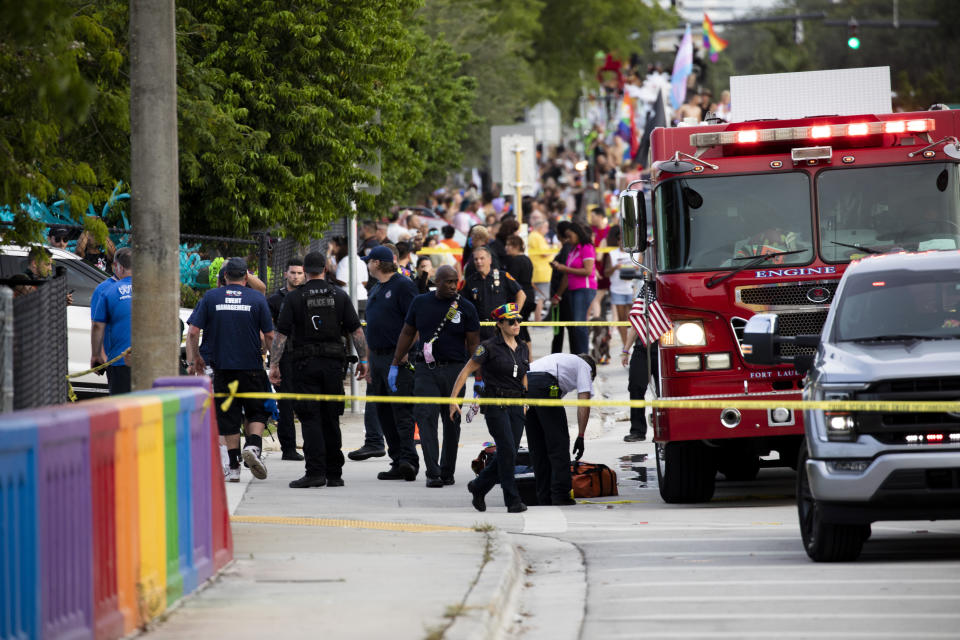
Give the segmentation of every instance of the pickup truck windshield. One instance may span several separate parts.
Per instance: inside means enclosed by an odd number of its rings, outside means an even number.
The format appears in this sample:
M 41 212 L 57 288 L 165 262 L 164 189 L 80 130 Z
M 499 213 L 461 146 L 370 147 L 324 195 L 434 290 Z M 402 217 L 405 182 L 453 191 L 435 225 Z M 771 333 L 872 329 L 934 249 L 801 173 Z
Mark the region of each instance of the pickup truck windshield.
M 960 248 L 960 182 L 957 165 L 950 163 L 925 163 L 908 165 L 825 170 L 819 173 L 817 180 L 820 243 L 823 259 L 828 262 L 846 262 L 873 253 L 883 253 L 902 250 L 911 251 L 939 250 Z
M 771 257 L 766 265 L 806 264 L 812 260 L 812 225 L 808 175 L 801 172 L 761 175 L 733 175 L 675 179 L 662 183 L 656 190 L 657 236 L 655 244 L 661 271 L 705 271 L 737 268 L 751 257 L 784 252 L 796 252 Z
M 960 268 L 941 271 L 914 271 L 904 270 L 867 273 L 850 278 L 836 304 L 837 309 L 833 327 L 833 341 L 898 341 L 914 339 L 943 339 L 960 338 Z

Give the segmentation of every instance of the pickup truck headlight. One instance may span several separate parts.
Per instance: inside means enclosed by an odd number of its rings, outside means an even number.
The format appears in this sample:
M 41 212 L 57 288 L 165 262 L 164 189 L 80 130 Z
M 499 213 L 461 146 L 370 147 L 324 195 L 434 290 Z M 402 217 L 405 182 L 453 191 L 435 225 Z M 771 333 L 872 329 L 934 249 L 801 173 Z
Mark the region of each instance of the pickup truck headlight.
M 678 346 L 706 346 L 705 336 L 705 332 L 701 321 L 683 321 L 678 323 L 675 329 L 675 338 Z
M 849 412 L 835 412 L 825 411 L 824 416 L 828 440 L 835 441 L 851 441 L 855 439 L 856 435 L 856 420 L 853 414 Z

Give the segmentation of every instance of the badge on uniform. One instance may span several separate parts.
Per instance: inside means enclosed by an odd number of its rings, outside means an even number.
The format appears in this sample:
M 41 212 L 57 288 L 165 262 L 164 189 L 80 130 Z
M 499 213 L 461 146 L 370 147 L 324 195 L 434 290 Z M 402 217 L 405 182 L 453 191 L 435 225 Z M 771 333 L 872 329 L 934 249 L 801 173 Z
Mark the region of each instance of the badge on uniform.
M 392 295 L 392 291 L 387 291 L 385 294 L 385 298 L 390 298 Z

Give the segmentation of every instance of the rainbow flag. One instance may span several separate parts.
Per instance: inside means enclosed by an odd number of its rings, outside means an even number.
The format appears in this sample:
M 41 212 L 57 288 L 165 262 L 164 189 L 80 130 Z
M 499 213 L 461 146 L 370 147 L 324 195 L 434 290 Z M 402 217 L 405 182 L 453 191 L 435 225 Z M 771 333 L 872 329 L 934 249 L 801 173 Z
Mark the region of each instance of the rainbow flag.
M 728 46 L 728 41 L 719 37 L 715 30 L 712 22 L 705 12 L 702 25 L 703 39 L 703 46 L 709 53 L 710 60 L 715 63 L 718 59 L 718 54 Z

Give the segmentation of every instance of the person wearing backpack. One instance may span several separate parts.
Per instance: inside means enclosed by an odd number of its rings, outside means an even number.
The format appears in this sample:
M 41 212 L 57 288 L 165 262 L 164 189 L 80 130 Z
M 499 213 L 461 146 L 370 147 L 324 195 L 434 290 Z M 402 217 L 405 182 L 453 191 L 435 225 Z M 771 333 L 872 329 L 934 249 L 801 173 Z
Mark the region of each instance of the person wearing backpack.
M 526 417 L 527 442 L 535 477 L 538 504 L 560 506 L 577 504 L 570 495 L 572 484 L 568 425 L 565 408 L 561 406 L 542 406 L 530 405 Z M 577 399 L 591 399 L 593 391 L 593 381 L 596 375 L 596 363 L 590 355 L 584 353 L 577 355 L 562 353 L 555 353 L 536 360 L 529 365 L 527 397 L 531 399 L 558 399 L 573 391 L 577 393 Z M 578 433 L 572 451 L 578 462 L 584 453 L 584 436 L 590 412 L 590 406 L 578 407 Z

